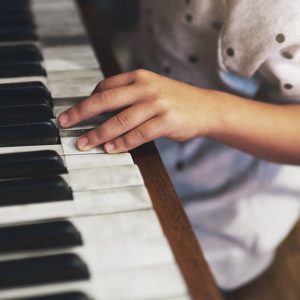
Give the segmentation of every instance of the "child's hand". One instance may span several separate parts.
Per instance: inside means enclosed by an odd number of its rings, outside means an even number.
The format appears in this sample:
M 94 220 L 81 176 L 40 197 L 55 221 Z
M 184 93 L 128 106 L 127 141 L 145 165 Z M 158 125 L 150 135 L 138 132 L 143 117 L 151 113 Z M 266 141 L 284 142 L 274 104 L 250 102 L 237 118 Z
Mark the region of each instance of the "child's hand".
M 145 70 L 138 70 L 132 72 L 118 75 L 107 79 L 99 83 L 92 96 L 61 114 L 59 118 L 61 127 L 70 127 L 81 121 L 105 112 L 122 109 L 122 111 L 95 129 L 80 137 L 77 141 L 77 147 L 82 150 L 87 150 L 103 143 L 106 152 L 113 153 L 123 152 L 134 148 L 144 143 L 160 137 L 166 137 L 179 141 L 184 141 L 199 136 L 208 135 L 218 120 L 215 99 L 210 91 L 205 90 L 161 76 Z

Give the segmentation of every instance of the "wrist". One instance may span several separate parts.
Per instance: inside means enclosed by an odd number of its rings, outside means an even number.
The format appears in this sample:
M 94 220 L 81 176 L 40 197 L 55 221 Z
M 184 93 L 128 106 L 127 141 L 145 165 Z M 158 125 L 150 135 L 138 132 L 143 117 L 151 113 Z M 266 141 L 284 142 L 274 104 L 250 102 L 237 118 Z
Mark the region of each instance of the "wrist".
M 219 137 L 226 132 L 227 124 L 226 118 L 229 114 L 225 111 L 230 111 L 228 100 L 225 93 L 219 91 L 213 90 L 207 90 L 207 98 L 206 96 L 208 106 L 207 119 L 207 126 L 205 136 L 211 138 L 215 138 Z

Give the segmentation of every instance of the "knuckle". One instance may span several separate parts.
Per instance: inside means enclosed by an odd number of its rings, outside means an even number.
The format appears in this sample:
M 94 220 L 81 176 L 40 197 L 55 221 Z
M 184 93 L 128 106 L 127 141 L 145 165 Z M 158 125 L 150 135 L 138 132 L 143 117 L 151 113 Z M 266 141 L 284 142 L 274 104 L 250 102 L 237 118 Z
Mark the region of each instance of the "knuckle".
M 130 150 L 130 141 L 127 136 L 128 135 L 123 135 L 125 136 L 121 136 L 116 139 L 115 138 L 115 143 L 116 147 L 118 150 L 119 151 L 125 151 Z
M 139 143 L 142 143 L 147 140 L 147 135 L 148 137 L 147 131 L 143 129 L 138 127 L 138 128 L 135 129 L 135 132 L 134 132 Z
M 96 100 L 99 104 L 103 105 L 107 104 L 112 100 L 113 96 L 111 90 L 107 90 L 100 92 L 96 94 Z
M 171 125 L 177 124 L 177 122 L 176 117 L 174 113 L 165 113 L 163 116 L 163 121 L 164 121 L 163 123 L 167 126 L 171 128 L 174 127 Z
M 94 145 L 98 145 L 100 141 L 101 131 L 99 128 L 95 128 L 97 129 L 92 130 L 87 133 L 87 136 L 91 144 L 92 143 Z
M 159 111 L 164 112 L 168 111 L 169 107 L 169 105 L 168 101 L 164 98 L 156 97 L 154 100 L 156 106 L 158 107 Z
M 128 135 L 125 135 L 120 138 L 120 139 L 122 147 L 122 149 L 127 150 L 131 149 L 131 141 Z
M 81 105 L 76 105 L 78 106 L 71 107 L 68 111 L 69 116 L 70 114 L 71 119 L 76 120 L 78 119 L 80 115 L 80 111 L 81 111 L 83 110 L 78 107 Z
M 143 80 L 147 79 L 150 73 L 150 72 L 144 69 L 138 69 L 134 71 L 134 76 L 137 81 L 142 80 Z
M 77 106 L 74 107 L 74 113 L 78 116 L 82 115 L 84 113 L 85 109 L 85 104 L 87 104 L 83 102 L 81 103 Z
M 126 115 L 127 114 L 122 113 L 115 115 L 115 121 L 118 127 L 122 129 L 128 128 L 127 127 L 128 123 L 128 119 Z

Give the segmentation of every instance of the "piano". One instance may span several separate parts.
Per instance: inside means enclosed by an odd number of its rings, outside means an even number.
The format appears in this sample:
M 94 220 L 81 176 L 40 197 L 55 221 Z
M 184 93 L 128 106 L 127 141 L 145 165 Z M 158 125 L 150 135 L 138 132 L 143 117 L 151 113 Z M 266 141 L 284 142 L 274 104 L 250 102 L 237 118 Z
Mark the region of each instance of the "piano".
M 95 86 L 107 74 L 108 61 L 101 59 L 106 51 L 99 43 L 106 39 L 96 25 L 97 19 L 94 1 L 56 0 L 1 0 L 0 5 L 0 299 L 13 300 L 147 300 L 154 300 L 221 299 L 189 224 L 152 144 L 147 145 L 131 153 L 108 155 L 100 147 L 87 152 L 80 152 L 73 146 L 77 136 L 109 118 L 111 114 L 105 114 L 84 122 L 71 129 L 59 129 L 56 117 L 63 111 L 89 95 Z

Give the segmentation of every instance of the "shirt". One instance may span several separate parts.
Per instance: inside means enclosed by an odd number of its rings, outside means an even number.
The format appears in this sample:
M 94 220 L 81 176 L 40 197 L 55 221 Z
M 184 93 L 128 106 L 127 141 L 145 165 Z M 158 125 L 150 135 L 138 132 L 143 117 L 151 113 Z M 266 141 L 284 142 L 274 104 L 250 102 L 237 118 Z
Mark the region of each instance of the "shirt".
M 204 88 L 215 89 L 238 93 L 250 98 L 254 97 L 260 89 L 265 91 L 266 101 L 282 103 L 300 102 L 300 11 L 300 2 L 284 0 L 162 0 L 141 0 L 141 19 L 139 24 L 136 57 L 138 63 L 155 72 Z M 219 286 L 225 289 L 232 289 L 244 284 L 262 272 L 271 263 L 276 247 L 288 233 L 299 216 L 300 185 L 296 178 L 300 178 L 300 169 L 296 167 L 279 165 L 261 160 L 215 141 L 201 138 L 184 143 L 161 139 L 156 143 L 168 172 L 181 199 Z

